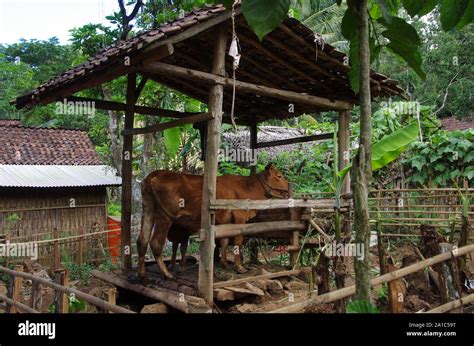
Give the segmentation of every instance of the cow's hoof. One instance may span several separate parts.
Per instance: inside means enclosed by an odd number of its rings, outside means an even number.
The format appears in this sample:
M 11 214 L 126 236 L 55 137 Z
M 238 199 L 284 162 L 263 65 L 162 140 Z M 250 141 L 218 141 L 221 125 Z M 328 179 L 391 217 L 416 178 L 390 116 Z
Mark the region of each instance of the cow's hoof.
M 236 268 L 237 273 L 242 274 L 247 273 L 245 272 L 249 272 L 248 271 L 245 267 L 241 265 L 237 265 Z

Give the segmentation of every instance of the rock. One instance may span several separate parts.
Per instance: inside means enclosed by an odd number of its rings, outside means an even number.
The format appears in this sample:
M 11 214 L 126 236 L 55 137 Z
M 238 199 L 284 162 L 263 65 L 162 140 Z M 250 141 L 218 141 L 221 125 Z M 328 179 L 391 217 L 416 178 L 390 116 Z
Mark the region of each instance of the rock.
M 264 280 L 260 280 L 253 282 L 254 286 L 255 286 L 264 291 L 267 291 L 267 282 Z
M 235 299 L 235 295 L 234 292 L 225 289 L 217 288 L 215 289 L 214 290 L 214 298 L 218 301 L 222 301 L 233 300 Z
M 258 307 L 254 304 L 249 304 L 246 303 L 236 306 L 236 310 L 241 313 L 249 313 L 255 311 L 257 308 Z
M 162 303 L 155 303 L 157 304 L 145 305 L 140 312 L 141 313 L 168 313 L 168 306 Z

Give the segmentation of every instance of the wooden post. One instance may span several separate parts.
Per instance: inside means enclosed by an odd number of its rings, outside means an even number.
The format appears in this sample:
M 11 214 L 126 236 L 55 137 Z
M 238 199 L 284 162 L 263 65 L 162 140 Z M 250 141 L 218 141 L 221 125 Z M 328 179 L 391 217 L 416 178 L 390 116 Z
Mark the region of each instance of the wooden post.
M 56 271 L 60 266 L 60 253 L 59 240 L 57 240 L 59 237 L 59 232 L 57 228 L 54 228 L 53 231 L 53 236 L 55 240 L 53 244 L 53 271 Z
M 257 124 L 256 120 L 252 120 L 250 127 L 250 144 L 249 146 L 251 151 L 253 156 L 253 151 L 256 150 L 257 142 L 258 131 Z M 251 174 L 256 174 L 257 170 L 257 165 L 253 165 L 255 166 L 251 166 L 250 169 Z
M 109 288 L 106 293 L 106 296 L 108 303 L 115 305 L 116 305 L 116 295 L 117 289 L 114 287 L 110 288 Z M 110 311 L 106 310 L 106 313 L 113 313 Z
M 21 291 L 23 280 L 23 278 L 16 276 L 12 278 L 13 283 L 11 295 L 12 300 L 16 302 L 20 302 Z M 11 304 L 9 312 L 12 313 L 17 313 L 18 311 L 17 307 Z M 23 266 L 21 265 L 15 265 L 14 271 L 23 272 Z
M 133 140 L 133 135 L 123 134 L 122 163 L 122 192 L 121 201 L 122 205 L 121 224 L 121 241 L 122 269 L 124 274 L 128 275 L 131 271 L 132 267 L 131 254 L 131 220 L 132 212 L 131 208 L 132 200 L 132 162 Z M 124 130 L 132 129 L 134 126 L 134 108 L 136 100 L 136 73 L 133 72 L 127 75 L 127 92 L 126 99 L 127 109 L 125 113 L 125 119 Z
M 256 149 L 258 129 L 257 128 L 257 122 L 255 119 L 251 121 L 249 129 L 250 129 L 250 139 L 249 148 L 251 152 L 252 158 Z M 254 238 L 249 241 L 250 263 L 259 264 L 258 255 L 258 247 L 257 240 L 258 239 Z M 250 171 L 251 175 L 255 175 L 257 172 L 257 164 L 250 166 Z
M 69 309 L 69 304 L 68 297 L 67 293 L 63 292 L 56 291 L 55 296 L 55 313 L 68 313 Z M 55 282 L 59 285 L 66 287 L 70 286 L 69 285 L 69 281 L 68 274 L 66 270 L 60 270 L 55 272 Z
M 78 261 L 79 265 L 82 265 L 83 263 L 84 245 L 84 236 L 85 234 L 83 226 L 80 230 L 80 234 L 81 236 L 79 239 L 79 256 Z
M 209 98 L 209 111 L 213 113 L 214 118 L 208 121 L 207 130 L 206 157 L 205 155 L 201 214 L 200 249 L 199 275 L 198 286 L 199 294 L 205 299 L 208 304 L 212 306 L 213 302 L 213 257 L 215 245 L 215 236 L 214 232 L 215 216 L 214 212 L 210 212 L 210 200 L 216 198 L 216 181 L 218 164 L 217 159 L 220 140 L 222 116 L 223 94 L 223 86 L 215 84 L 211 88 Z M 213 60 L 212 73 L 217 75 L 224 76 L 225 72 L 225 63 L 227 36 L 227 30 L 223 25 L 217 28 Z

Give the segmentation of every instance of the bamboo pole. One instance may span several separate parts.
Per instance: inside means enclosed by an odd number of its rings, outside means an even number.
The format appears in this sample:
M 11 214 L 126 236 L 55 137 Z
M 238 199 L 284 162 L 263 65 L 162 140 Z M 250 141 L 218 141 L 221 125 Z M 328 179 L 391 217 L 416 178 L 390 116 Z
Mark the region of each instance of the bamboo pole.
M 0 266 L 0 272 L 6 273 L 15 277 L 20 277 L 24 279 L 29 279 L 33 281 L 33 282 L 37 282 L 45 286 L 50 287 L 63 293 L 69 294 L 73 294 L 77 297 L 82 299 L 91 304 L 104 309 L 118 313 L 135 313 L 132 311 L 119 306 L 112 305 L 99 298 L 73 288 L 69 287 L 64 287 L 48 280 L 43 278 L 39 277 L 26 273 L 20 272 L 3 267 Z
M 400 278 L 418 271 L 435 264 L 443 262 L 452 258 L 453 257 L 458 257 L 474 251 L 474 244 L 472 244 L 452 251 L 440 254 L 425 260 L 392 272 L 371 279 L 370 284 L 372 286 L 376 286 Z M 352 285 L 339 290 L 328 293 L 305 300 L 276 310 L 270 311 L 270 313 L 292 313 L 299 312 L 309 307 L 321 304 L 332 302 L 355 294 L 355 285 Z
M 427 313 L 442 313 L 450 311 L 456 309 L 472 302 L 474 302 L 474 293 L 473 293 L 469 295 L 442 305 L 435 308 L 426 312 Z
M 39 313 L 39 312 L 35 310 L 24 304 L 14 300 L 4 295 L 0 294 L 0 301 L 4 301 L 9 305 L 15 308 L 15 312 L 17 312 L 17 309 L 19 309 L 25 312 L 30 313 Z

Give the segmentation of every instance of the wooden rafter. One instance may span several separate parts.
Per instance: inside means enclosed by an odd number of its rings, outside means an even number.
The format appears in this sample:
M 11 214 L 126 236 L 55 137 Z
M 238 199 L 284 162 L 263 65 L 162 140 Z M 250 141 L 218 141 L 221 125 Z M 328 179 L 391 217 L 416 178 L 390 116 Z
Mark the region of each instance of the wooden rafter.
M 122 132 L 123 135 L 132 135 L 152 133 L 184 125 L 198 122 L 205 121 L 212 119 L 213 117 L 212 113 L 204 113 L 190 116 L 156 125 L 150 126 L 143 128 L 124 129 Z
M 262 148 L 279 146 L 292 144 L 299 143 L 324 140 L 331 139 L 333 138 L 333 133 L 324 133 L 326 134 L 321 134 L 306 136 L 287 139 L 272 141 L 265 142 L 261 142 L 256 144 L 256 148 Z
M 331 100 L 326 98 L 310 95 L 297 93 L 292 91 L 281 90 L 253 84 L 239 81 L 235 81 L 235 86 L 237 90 L 244 92 L 283 100 L 298 103 L 302 103 L 329 110 L 348 110 L 352 108 L 352 104 L 348 102 L 339 100 Z M 232 79 L 223 77 L 209 73 L 194 70 L 158 62 L 154 62 L 145 66 L 141 66 L 139 70 L 158 75 L 167 76 L 173 76 L 179 78 L 203 82 L 207 84 L 213 84 L 217 83 L 226 87 L 232 87 L 234 83 Z

